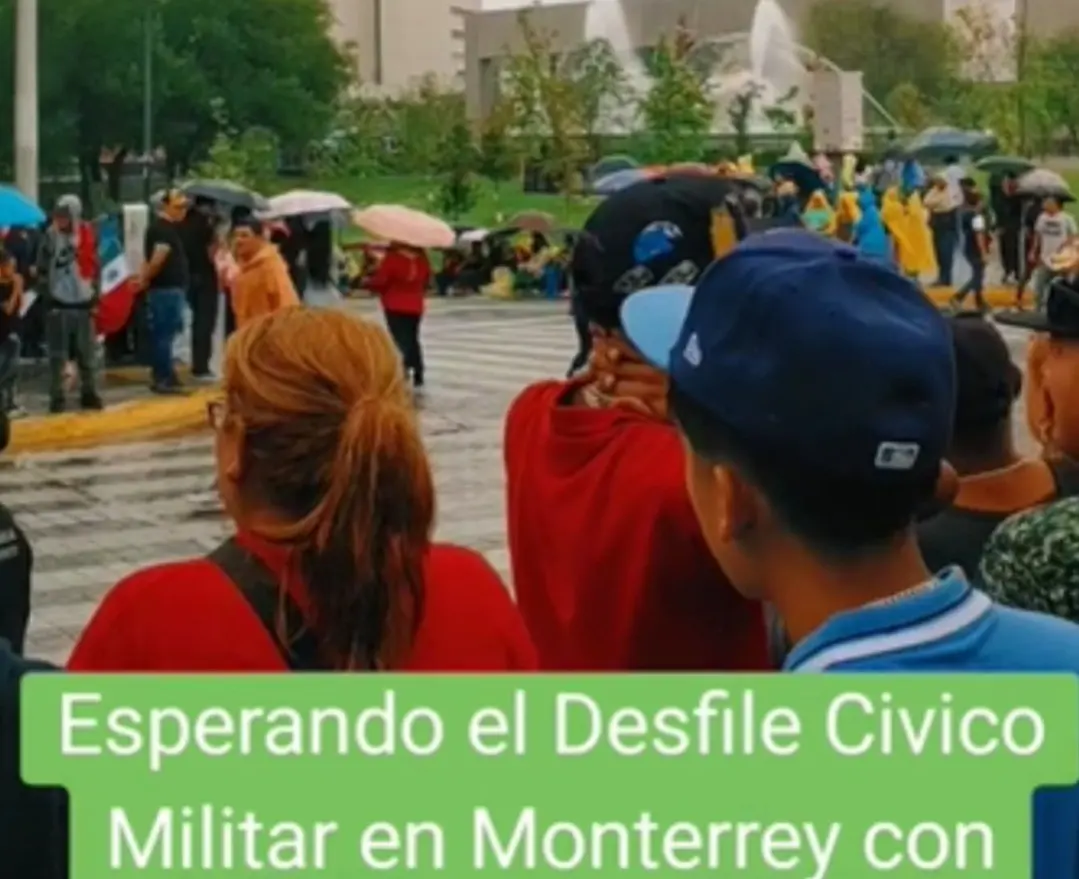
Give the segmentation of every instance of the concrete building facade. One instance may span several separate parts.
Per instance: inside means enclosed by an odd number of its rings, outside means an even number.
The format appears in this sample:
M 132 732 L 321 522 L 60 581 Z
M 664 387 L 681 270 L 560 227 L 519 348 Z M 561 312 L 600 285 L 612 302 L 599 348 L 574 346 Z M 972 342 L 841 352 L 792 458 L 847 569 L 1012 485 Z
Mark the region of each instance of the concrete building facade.
M 621 0 L 630 41 L 640 50 L 654 45 L 658 35 L 669 33 L 682 21 L 699 37 L 711 38 L 750 31 L 758 0 Z M 463 23 L 464 85 L 470 117 L 481 119 L 498 98 L 498 59 L 521 49 L 522 37 L 518 21 L 519 9 L 484 9 L 475 6 L 460 13 Z M 564 2 L 528 5 L 535 27 L 553 35 L 556 51 L 568 51 L 590 37 L 589 1 Z M 1011 5 L 1012 14 L 1025 20 L 1032 35 L 1049 36 L 1079 25 L 1079 0 L 989 0 L 995 4 Z M 880 0 L 899 6 L 905 13 L 929 20 L 947 20 L 962 5 L 979 0 Z M 797 30 L 818 0 L 777 0 Z
M 413 86 L 427 76 L 432 76 L 445 87 L 463 87 L 466 62 L 464 12 L 481 9 L 481 0 L 329 0 L 336 22 L 334 37 L 354 48 L 358 65 L 358 75 L 361 86 L 375 93 L 394 94 Z

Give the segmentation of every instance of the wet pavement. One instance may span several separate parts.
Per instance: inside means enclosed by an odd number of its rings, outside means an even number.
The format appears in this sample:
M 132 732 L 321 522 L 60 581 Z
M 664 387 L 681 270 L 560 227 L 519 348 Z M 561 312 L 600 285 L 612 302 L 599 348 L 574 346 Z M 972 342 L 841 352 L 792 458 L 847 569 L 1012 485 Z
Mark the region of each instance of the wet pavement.
M 180 440 L 30 456 L 0 461 L 0 495 L 30 536 L 35 554 L 33 612 L 28 651 L 41 658 L 62 662 L 105 591 L 123 577 L 146 565 L 202 555 L 214 548 L 229 530 L 214 502 L 211 438 L 204 434 Z M 430 384 L 421 421 L 436 476 L 438 495 L 438 537 L 480 550 L 508 581 L 501 440 L 504 414 L 512 398 L 531 381 L 562 376 L 575 350 L 575 334 L 564 303 L 498 303 L 470 300 L 433 303 L 423 329 Z M 1025 349 L 1025 335 L 1012 330 L 1006 334 L 1018 360 Z M 349 304 L 352 310 L 375 314 L 373 302 Z

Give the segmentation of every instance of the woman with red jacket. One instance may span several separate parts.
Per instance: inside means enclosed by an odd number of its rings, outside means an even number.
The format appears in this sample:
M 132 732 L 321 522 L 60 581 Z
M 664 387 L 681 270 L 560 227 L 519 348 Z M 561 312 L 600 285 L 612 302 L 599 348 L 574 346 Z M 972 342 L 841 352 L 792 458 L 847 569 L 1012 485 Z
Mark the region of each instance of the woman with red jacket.
M 332 309 L 283 309 L 261 317 L 238 329 L 227 347 L 222 399 L 208 407 L 215 436 L 218 493 L 237 533 L 206 557 L 148 567 L 124 579 L 108 594 L 76 644 L 68 665 L 71 670 L 109 672 L 430 671 L 485 672 L 534 670 L 537 660 L 531 640 L 503 582 L 482 557 L 469 549 L 432 542 L 435 501 L 433 479 L 412 404 L 392 344 L 381 327 Z
M 391 243 L 371 277 L 365 283 L 365 287 L 380 298 L 388 329 L 403 359 L 406 371 L 415 389 L 421 389 L 424 384 L 424 366 L 420 335 L 420 326 L 424 312 L 426 294 L 433 275 L 425 251 L 398 243 Z

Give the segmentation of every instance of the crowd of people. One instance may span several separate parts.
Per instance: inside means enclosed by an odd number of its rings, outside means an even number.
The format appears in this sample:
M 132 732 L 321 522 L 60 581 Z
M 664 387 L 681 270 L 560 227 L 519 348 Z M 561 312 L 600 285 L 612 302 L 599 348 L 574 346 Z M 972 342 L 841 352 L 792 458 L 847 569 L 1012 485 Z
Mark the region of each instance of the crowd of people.
M 989 175 L 986 196 L 977 180 L 954 155 L 944 158 L 942 166 L 930 173 L 913 158 L 893 158 L 873 167 L 853 156 L 843 157 L 843 167 L 837 174 L 828 158 L 819 155 L 813 159 L 817 183 L 809 191 L 780 176 L 759 213 L 786 225 L 796 225 L 855 245 L 863 254 L 895 262 L 906 275 L 931 287 L 952 288 L 951 309 L 960 311 L 971 297 L 977 310 L 990 310 L 985 296 L 989 270 L 996 256 L 1002 271 L 1001 282 L 1015 288 L 1014 306 L 1023 308 L 1026 289 L 1033 288 L 1033 308 L 1043 311 L 1050 282 L 1059 272 L 1058 255 L 1079 243 L 1079 229 L 1073 216 L 1063 210 L 1061 193 L 1037 196 L 1021 191 L 1019 175 L 1008 171 Z M 960 259 L 968 266 L 968 279 L 956 288 L 954 282 Z
M 579 372 L 524 388 L 507 412 L 505 427 L 506 520 L 514 596 L 478 552 L 433 540 L 436 504 L 432 477 L 408 383 L 423 384 L 422 354 L 396 347 L 381 327 L 338 310 L 288 307 L 284 292 L 250 312 L 234 306 L 238 326 L 226 349 L 220 395 L 206 411 L 215 439 L 217 490 L 237 533 L 209 556 L 137 570 L 110 589 L 75 645 L 66 672 L 508 671 L 1079 672 L 1079 585 L 1070 553 L 1079 506 L 1079 282 L 1065 275 L 1047 284 L 1044 309 L 1015 319 L 1034 331 L 1025 385 L 995 324 L 982 313 L 943 315 L 897 265 L 819 230 L 781 228 L 746 236 L 720 257 L 718 216 L 730 208 L 723 181 L 674 176 L 636 184 L 602 202 L 585 225 L 569 262 L 576 316 L 591 340 Z M 30 605 L 30 546 L 12 522 L 13 558 L 28 572 L 11 611 L 0 614 L 1 735 L 0 848 L 13 875 L 49 878 L 66 848 L 66 806 L 61 793 L 22 787 L 17 771 L 17 681 L 42 667 L 20 657 Z M 1033 801 L 1035 879 L 1079 876 L 1079 788 L 1040 790 Z M 413 311 L 430 269 L 413 248 L 395 247 L 374 274 L 372 289 L 406 289 L 400 304 L 386 300 L 387 316 Z M 145 278 L 152 314 L 173 315 L 183 295 L 169 268 L 175 240 L 152 230 Z M 1031 433 L 1043 454 L 1025 458 L 1015 448 L 1013 412 L 1023 394 Z M 235 255 L 250 266 L 245 247 L 271 247 L 256 219 L 235 222 Z M 282 268 L 255 263 L 259 290 L 287 290 Z M 419 326 L 387 321 L 395 339 L 412 338 Z M 154 380 L 171 384 L 162 359 Z

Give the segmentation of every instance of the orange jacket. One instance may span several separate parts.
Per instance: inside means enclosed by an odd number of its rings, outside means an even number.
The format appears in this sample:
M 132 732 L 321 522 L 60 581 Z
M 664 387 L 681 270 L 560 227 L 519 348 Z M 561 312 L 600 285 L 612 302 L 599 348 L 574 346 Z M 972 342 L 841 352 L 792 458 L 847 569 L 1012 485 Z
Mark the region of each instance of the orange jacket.
M 285 307 L 298 306 L 300 302 L 291 280 L 286 264 L 275 246 L 267 243 L 249 260 L 239 266 L 239 272 L 232 283 L 231 302 L 238 328 L 260 316 L 271 313 Z

